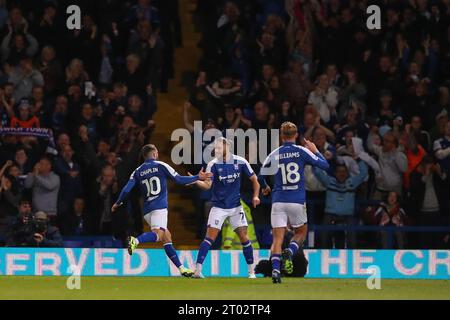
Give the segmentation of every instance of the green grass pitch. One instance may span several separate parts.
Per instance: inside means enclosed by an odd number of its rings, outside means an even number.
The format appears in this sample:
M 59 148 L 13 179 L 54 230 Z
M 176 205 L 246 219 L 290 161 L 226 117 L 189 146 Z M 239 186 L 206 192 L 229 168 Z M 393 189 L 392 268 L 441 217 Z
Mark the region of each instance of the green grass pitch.
M 200 299 L 324 299 L 450 299 L 450 280 L 381 280 L 381 290 L 368 290 L 364 279 L 299 279 L 285 278 L 281 285 L 273 285 L 270 278 L 252 280 L 241 278 L 224 278 L 190 279 L 175 277 L 81 277 L 81 290 L 69 290 L 66 286 L 67 277 L 43 277 L 1 276 L 0 281 L 0 299 L 167 299 L 183 300 Z

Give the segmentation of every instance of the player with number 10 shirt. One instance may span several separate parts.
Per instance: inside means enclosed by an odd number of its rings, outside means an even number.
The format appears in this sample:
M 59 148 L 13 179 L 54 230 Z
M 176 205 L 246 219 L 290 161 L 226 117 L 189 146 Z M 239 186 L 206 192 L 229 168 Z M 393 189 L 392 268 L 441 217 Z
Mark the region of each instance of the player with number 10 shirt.
M 128 237 L 128 251 L 130 256 L 137 247 L 139 243 L 152 242 L 163 242 L 166 254 L 180 271 L 183 276 L 189 277 L 193 275 L 193 271 L 187 268 L 182 265 L 173 246 L 170 232 L 167 228 L 168 220 L 168 202 L 167 179 L 170 179 L 179 184 L 185 185 L 193 183 L 199 180 L 202 181 L 212 176 L 202 170 L 195 176 L 181 176 L 168 164 L 158 160 L 158 149 L 152 144 L 142 147 L 142 154 L 145 160 L 143 164 L 136 169 L 131 175 L 129 180 L 122 190 L 116 202 L 111 209 L 114 213 L 124 203 L 132 189 L 136 186 L 138 186 L 142 197 L 144 198 L 143 214 L 144 218 L 151 228 L 151 232 L 144 233 L 136 238 L 132 237 Z

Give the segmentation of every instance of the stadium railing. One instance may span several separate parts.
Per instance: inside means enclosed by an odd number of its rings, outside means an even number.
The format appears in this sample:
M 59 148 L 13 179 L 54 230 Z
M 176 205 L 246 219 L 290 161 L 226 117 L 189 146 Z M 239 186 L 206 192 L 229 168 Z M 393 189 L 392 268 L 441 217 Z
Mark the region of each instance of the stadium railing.
M 315 206 L 320 203 L 318 199 L 308 199 L 307 207 L 308 213 L 308 218 L 310 222 L 308 226 L 308 231 L 316 233 L 327 232 L 367 233 L 368 232 L 377 233 L 385 232 L 387 236 L 387 243 L 388 247 L 393 249 L 395 233 L 399 232 L 408 233 L 446 233 L 450 234 L 450 226 L 390 226 L 368 225 L 361 224 L 345 225 L 324 225 L 316 222 Z M 264 248 L 270 247 L 271 243 L 271 230 L 270 226 L 255 225 L 255 227 L 260 245 Z M 358 199 L 356 202 L 355 218 L 360 218 L 359 213 L 369 206 L 376 207 L 380 204 L 380 201 Z M 250 197 L 243 195 L 242 198 L 246 203 L 250 203 Z M 270 204 L 270 200 L 266 198 L 262 198 L 262 203 L 266 204 Z M 306 242 L 306 246 L 308 246 L 308 239 Z

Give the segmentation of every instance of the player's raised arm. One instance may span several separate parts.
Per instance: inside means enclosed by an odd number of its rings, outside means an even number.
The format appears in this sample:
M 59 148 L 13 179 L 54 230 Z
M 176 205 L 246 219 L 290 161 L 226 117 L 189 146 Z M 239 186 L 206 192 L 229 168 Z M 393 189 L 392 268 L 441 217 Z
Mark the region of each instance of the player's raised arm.
M 132 190 L 136 183 L 136 180 L 134 176 L 135 174 L 135 170 L 131 175 L 128 182 L 127 183 L 123 188 L 121 191 L 117 200 L 114 204 L 111 209 L 112 212 L 116 212 L 118 208 L 122 205 L 127 198 L 129 194 Z
M 328 188 L 331 182 L 331 179 L 328 174 L 321 169 L 314 167 L 313 170 L 314 174 L 317 178 L 324 186 L 324 187 Z
M 303 152 L 302 156 L 306 163 L 324 170 L 328 170 L 329 168 L 329 164 L 325 158 L 319 151 L 314 143 L 310 141 L 305 139 L 305 147 L 298 146 L 303 150 Z

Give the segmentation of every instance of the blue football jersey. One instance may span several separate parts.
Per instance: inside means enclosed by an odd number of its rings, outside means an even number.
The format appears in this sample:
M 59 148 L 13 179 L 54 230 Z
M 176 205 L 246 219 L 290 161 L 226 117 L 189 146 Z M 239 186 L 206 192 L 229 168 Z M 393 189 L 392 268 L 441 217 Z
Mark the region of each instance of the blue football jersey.
M 290 143 L 285 143 L 270 154 L 263 163 L 259 178 L 262 188 L 267 185 L 264 176 L 270 175 L 274 175 L 274 184 L 272 190 L 272 203 L 295 203 L 304 204 L 306 200 L 304 174 L 304 167 L 308 164 L 326 170 L 329 168 L 329 164 L 320 153 L 314 154 L 306 148 Z
M 231 161 L 224 162 L 218 159 L 214 159 L 208 163 L 206 170 L 207 173 L 213 173 L 211 192 L 212 192 L 212 196 L 211 200 L 214 207 L 225 209 L 232 209 L 240 206 L 240 195 L 241 177 L 244 176 L 248 178 L 254 175 L 254 172 L 247 160 L 239 156 L 233 155 Z
M 144 215 L 152 211 L 160 209 L 166 209 L 168 205 L 167 179 L 170 179 L 179 184 L 187 184 L 192 183 L 198 180 L 198 176 L 180 176 L 169 164 L 151 159 L 147 160 L 132 173 L 128 182 L 122 190 L 116 203 L 119 204 L 123 203 L 134 186 L 138 186 L 142 197 L 144 198 Z

